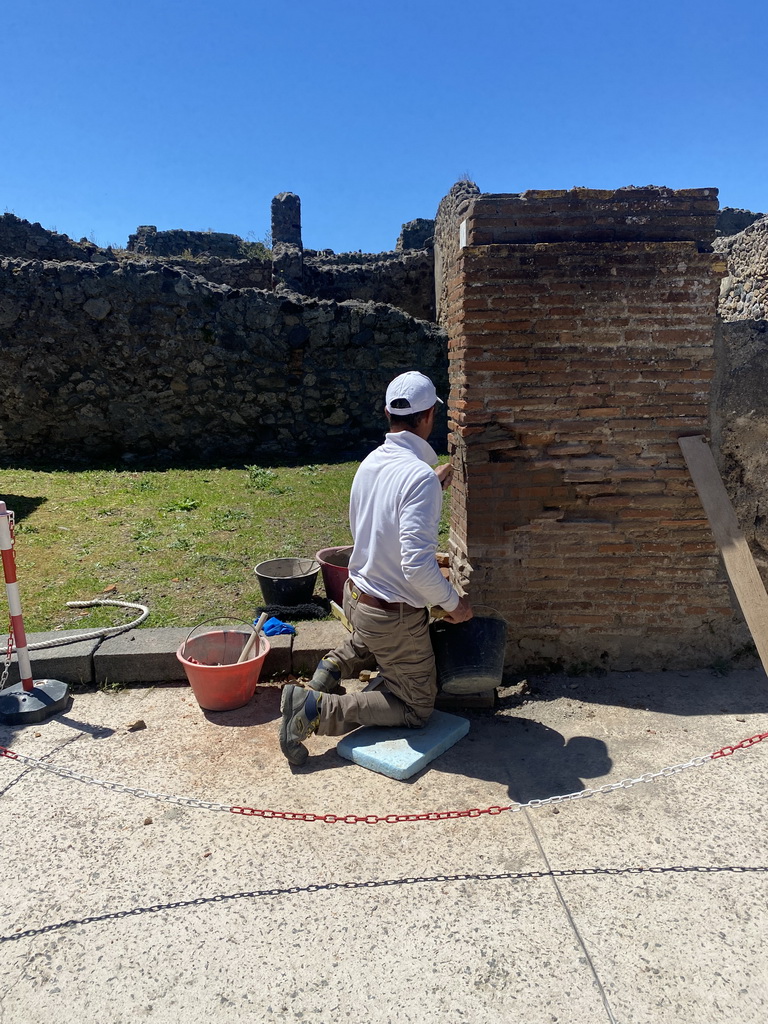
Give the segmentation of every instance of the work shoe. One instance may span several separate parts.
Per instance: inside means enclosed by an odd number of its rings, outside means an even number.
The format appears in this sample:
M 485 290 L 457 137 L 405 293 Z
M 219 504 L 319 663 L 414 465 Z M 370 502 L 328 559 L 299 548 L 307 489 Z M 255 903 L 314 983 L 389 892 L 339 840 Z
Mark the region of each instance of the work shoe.
M 331 693 L 346 692 L 340 687 L 339 683 L 341 676 L 341 669 L 337 662 L 328 658 L 322 658 L 318 664 L 312 677 L 306 684 L 307 688 L 317 691 Z
M 282 715 L 282 721 L 280 729 L 280 746 L 284 755 L 291 764 L 298 766 L 302 765 L 307 761 L 308 751 L 301 741 L 316 731 L 320 717 L 319 708 L 321 697 L 313 692 L 295 684 L 288 684 L 283 687 L 280 708 Z

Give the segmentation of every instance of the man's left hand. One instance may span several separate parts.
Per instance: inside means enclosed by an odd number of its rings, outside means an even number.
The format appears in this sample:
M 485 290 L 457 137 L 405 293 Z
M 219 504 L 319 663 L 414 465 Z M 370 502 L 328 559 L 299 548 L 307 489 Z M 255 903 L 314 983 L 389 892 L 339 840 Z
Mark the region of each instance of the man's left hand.
M 434 469 L 443 490 L 450 486 L 453 478 L 454 469 L 452 463 L 446 463 Z

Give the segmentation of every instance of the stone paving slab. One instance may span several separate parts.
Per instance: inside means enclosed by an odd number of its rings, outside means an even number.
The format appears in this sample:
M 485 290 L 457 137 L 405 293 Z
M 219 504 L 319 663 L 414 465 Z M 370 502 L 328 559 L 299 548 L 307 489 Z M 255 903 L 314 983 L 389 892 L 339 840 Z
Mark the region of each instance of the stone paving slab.
M 100 685 L 107 683 L 119 684 L 163 682 L 180 682 L 186 679 L 183 667 L 176 656 L 176 651 L 190 633 L 188 628 L 162 627 L 158 628 L 135 629 L 104 640 L 94 653 L 93 660 L 94 682 Z
M 348 635 L 347 631 L 336 618 L 329 620 L 312 620 L 295 624 L 297 632 L 294 640 L 292 660 L 292 671 L 297 674 L 311 675 L 320 659 L 330 650 L 339 645 Z
M 768 928 L 762 908 L 768 893 L 768 873 L 737 868 L 767 868 L 768 830 L 761 807 L 768 775 L 768 742 L 669 777 L 585 799 L 477 817 L 386 824 L 326 824 L 323 814 L 378 815 L 498 807 L 631 779 L 768 730 L 768 680 L 760 670 L 718 678 L 707 672 L 532 678 L 526 695 L 502 694 L 495 709 L 466 713 L 472 731 L 416 777 L 399 783 L 339 758 L 334 737 L 309 737 L 307 766 L 292 769 L 278 751 L 279 686 L 264 683 L 246 708 L 218 714 L 202 712 L 186 685 L 77 694 L 68 712 L 33 727 L 0 726 L 0 745 L 108 783 L 107 789 L 0 758 L 0 824 L 6 869 L 0 876 L 0 1003 L 4 1017 L 29 1024 L 150 1021 L 156 1024 L 245 1021 L 390 1024 L 523 1021 L 527 1024 L 693 1024 L 761 1020 L 768 1001 Z M 178 803 L 175 796 L 293 813 L 290 819 L 236 814 Z M 321 816 L 312 822 L 296 819 L 301 811 Z

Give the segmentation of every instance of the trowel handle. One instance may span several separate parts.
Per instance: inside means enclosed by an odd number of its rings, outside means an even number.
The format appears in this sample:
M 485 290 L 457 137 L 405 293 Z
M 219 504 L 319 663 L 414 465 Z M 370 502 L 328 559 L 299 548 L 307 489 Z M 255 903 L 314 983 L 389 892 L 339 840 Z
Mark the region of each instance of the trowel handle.
M 446 617 L 449 613 L 442 607 L 438 605 L 430 607 L 430 615 L 435 619 L 442 619 Z
M 264 623 L 268 617 L 268 613 L 264 612 L 261 615 L 255 626 L 254 631 L 248 640 L 238 660 L 237 664 L 244 662 L 249 658 L 259 636 Z

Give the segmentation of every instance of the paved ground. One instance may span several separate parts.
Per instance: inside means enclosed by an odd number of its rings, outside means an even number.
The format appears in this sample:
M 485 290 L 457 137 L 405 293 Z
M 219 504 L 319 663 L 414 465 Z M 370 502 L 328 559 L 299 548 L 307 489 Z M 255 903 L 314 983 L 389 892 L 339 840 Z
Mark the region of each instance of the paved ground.
M 405 824 L 351 825 L 268 820 L 182 806 L 89 785 L 0 758 L 0 825 L 5 863 L 0 888 L 0 1023 L 267 1021 L 443 1024 L 523 1021 L 527 1024 L 692 1024 L 762 1020 L 768 1007 L 767 872 L 768 861 L 763 803 L 768 765 L 768 742 L 668 778 L 588 799 L 472 819 Z M 314 739 L 308 768 L 291 771 L 276 746 L 279 688 L 263 685 L 248 708 L 219 715 L 201 712 L 187 687 L 149 687 L 77 696 L 67 714 L 34 727 L 0 727 L 0 745 L 84 774 L 144 789 L 242 805 L 328 813 L 380 814 L 502 805 L 576 791 L 673 765 L 768 729 L 768 681 L 761 670 L 718 677 L 708 672 L 531 680 L 530 695 L 504 697 L 496 712 L 469 712 L 470 735 L 420 775 L 405 783 L 385 779 L 340 759 L 331 740 Z M 139 717 L 147 728 L 127 731 Z

